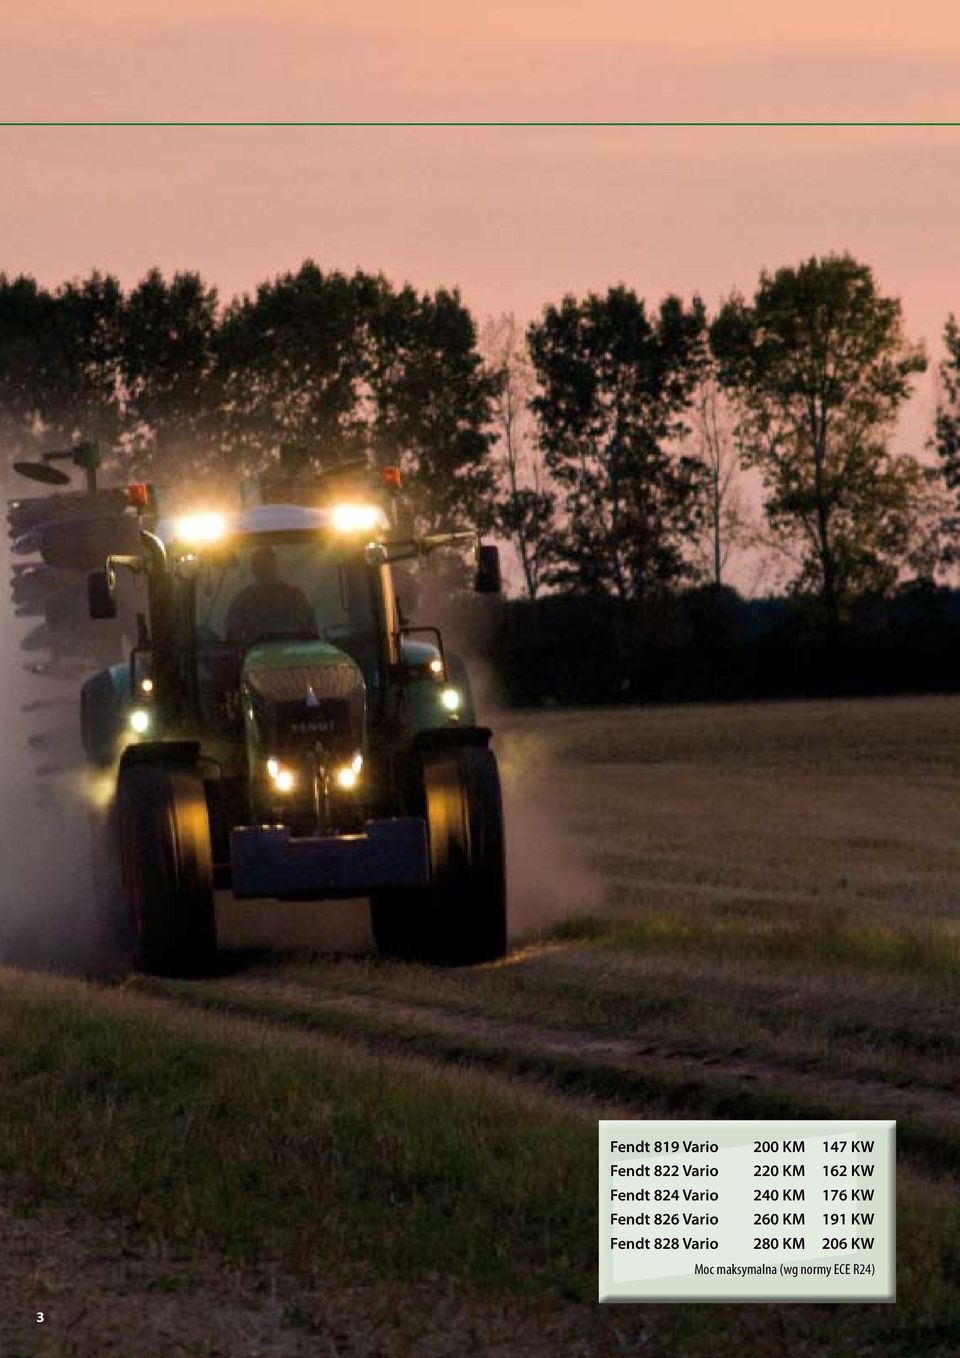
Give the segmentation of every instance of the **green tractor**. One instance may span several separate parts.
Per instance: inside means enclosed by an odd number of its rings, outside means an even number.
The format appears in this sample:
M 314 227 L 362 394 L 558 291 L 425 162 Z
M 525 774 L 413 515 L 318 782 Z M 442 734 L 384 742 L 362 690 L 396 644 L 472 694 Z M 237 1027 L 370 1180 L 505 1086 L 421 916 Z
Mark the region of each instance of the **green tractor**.
M 216 954 L 214 889 L 231 889 L 235 897 L 304 900 L 369 897 L 374 942 L 390 958 L 468 965 L 500 958 L 506 949 L 504 842 L 499 776 L 488 729 L 477 724 L 467 674 L 435 628 L 410 626 L 397 599 L 393 566 L 451 545 L 475 544 L 475 590 L 493 593 L 501 588 L 498 552 L 473 534 L 404 535 L 396 526 L 395 498 L 377 474 L 361 471 L 313 481 L 310 493 L 225 512 L 167 517 L 144 487 L 137 551 L 112 553 L 88 581 L 90 615 L 102 619 L 116 616 L 117 571 L 130 571 L 146 597 L 129 660 L 98 672 L 82 685 L 82 736 L 88 760 L 111 768 L 119 755 L 112 819 L 126 899 L 137 933 L 137 965 L 148 973 L 197 976 L 212 969 Z

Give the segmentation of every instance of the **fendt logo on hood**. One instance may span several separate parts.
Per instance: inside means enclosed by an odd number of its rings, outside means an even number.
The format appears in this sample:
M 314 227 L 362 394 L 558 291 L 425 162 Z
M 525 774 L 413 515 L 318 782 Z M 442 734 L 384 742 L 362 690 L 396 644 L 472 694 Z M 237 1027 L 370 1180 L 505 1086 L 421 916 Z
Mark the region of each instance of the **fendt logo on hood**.
M 337 733 L 347 733 L 351 728 L 351 708 L 347 700 L 322 696 L 323 690 L 318 694 L 314 685 L 309 685 L 305 694 L 276 705 L 274 718 L 278 732 L 296 736 L 325 736 Z
M 332 719 L 305 719 L 291 722 L 288 729 L 291 734 L 298 735 L 319 735 L 336 733 L 338 723 Z

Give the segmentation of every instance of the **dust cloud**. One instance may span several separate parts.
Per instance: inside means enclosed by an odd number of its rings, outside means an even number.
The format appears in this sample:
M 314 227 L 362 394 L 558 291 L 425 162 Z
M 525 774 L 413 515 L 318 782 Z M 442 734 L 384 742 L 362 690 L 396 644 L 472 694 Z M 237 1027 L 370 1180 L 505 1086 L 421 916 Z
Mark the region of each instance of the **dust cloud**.
M 94 804 L 96 785 L 86 782 L 81 772 L 79 728 L 79 671 L 47 666 L 48 651 L 21 648 L 39 620 L 16 618 L 8 594 L 0 611 L 0 720 L 5 737 L 0 790 L 0 964 L 94 973 L 108 972 L 119 964 L 124 950 L 122 917 L 106 876 L 106 855 L 95 854 L 94 847 L 106 837 L 102 814 Z M 11 553 L 5 532 L 0 565 L 7 583 L 10 579 Z M 4 485 L 4 506 L 11 493 Z
M 511 942 L 538 934 L 568 917 L 594 910 L 601 902 L 600 881 L 577 856 L 573 843 L 565 833 L 543 798 L 543 789 L 551 774 L 542 768 L 536 785 L 525 776 L 523 768 L 514 761 L 511 750 L 511 738 L 495 742 L 502 775 L 507 849 L 508 919 Z M 556 767 L 552 776 L 570 776 Z
M 0 564 L 6 587 L 0 610 L 0 726 L 4 734 L 0 798 L 0 964 L 105 975 L 129 964 L 132 944 L 125 915 L 119 904 L 119 874 L 108 853 L 106 815 L 111 789 L 109 774 L 91 776 L 85 768 L 80 737 L 79 696 L 82 679 L 103 662 L 91 663 L 90 658 L 49 649 L 43 615 L 16 617 L 11 592 L 13 566 L 36 563 L 39 557 L 14 554 L 4 520 Z M 33 498 L 34 492 L 5 466 L 0 469 L 0 496 L 5 516 L 10 499 Z
M 602 889 L 599 877 L 590 870 L 572 832 L 565 826 L 563 809 L 554 791 L 576 774 L 543 734 L 536 712 L 523 714 L 504 708 L 499 697 L 499 685 L 485 644 L 484 629 L 467 637 L 459 634 L 455 613 L 444 621 L 450 647 L 467 662 L 479 722 L 493 729 L 492 745 L 500 770 L 505 824 L 509 938 L 515 943 L 535 936 L 568 917 L 592 911 L 602 903 Z

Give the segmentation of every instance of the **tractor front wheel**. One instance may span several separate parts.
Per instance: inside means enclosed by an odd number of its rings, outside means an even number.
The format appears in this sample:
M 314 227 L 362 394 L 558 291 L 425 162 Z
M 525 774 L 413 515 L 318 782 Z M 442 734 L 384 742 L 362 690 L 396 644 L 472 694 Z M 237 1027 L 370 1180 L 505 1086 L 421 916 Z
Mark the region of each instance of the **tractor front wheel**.
M 371 899 L 372 930 L 379 950 L 385 955 L 404 960 L 418 960 L 449 965 L 467 965 L 496 960 L 506 951 L 506 904 L 503 821 L 499 778 L 495 756 L 488 749 L 467 746 L 424 755 L 423 764 L 423 807 L 427 821 L 431 878 L 429 887 L 381 893 Z
M 196 769 L 188 766 L 144 763 L 121 769 L 117 795 L 117 825 L 124 887 L 137 938 L 136 968 L 151 975 L 184 976 L 208 974 L 214 967 L 216 955 L 216 932 L 210 828 L 203 781 Z

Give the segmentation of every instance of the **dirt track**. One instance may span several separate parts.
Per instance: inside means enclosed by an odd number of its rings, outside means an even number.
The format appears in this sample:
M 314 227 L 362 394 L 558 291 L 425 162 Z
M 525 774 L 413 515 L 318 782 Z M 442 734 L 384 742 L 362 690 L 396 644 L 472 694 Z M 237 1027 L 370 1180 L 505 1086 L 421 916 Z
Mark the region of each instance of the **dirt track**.
M 364 993 L 328 994 L 304 984 L 285 980 L 281 969 L 276 977 L 240 977 L 208 987 L 201 983 L 194 988 L 192 1002 L 304 1027 L 327 1014 L 373 1020 L 355 1033 L 367 1045 L 400 1046 L 418 1036 L 439 1038 L 435 1059 L 469 1059 L 470 1047 L 489 1069 L 501 1053 L 508 1074 L 517 1057 L 571 1058 L 612 1074 L 642 1074 L 665 1069 L 676 1075 L 723 1077 L 739 1082 L 786 1086 L 814 1101 L 846 1107 L 869 1106 L 872 1116 L 912 1117 L 935 1123 L 960 1125 L 960 1093 L 952 1083 L 940 1088 L 922 1083 L 905 1070 L 896 1083 L 867 1079 L 855 1072 L 845 1080 L 811 1067 L 808 1058 L 795 1061 L 754 1059 L 731 1052 L 719 1032 L 716 1046 L 693 1055 L 664 1044 L 646 1042 L 641 1034 L 625 1039 L 600 1038 L 594 1033 L 503 1021 L 491 1013 L 463 1016 L 442 1007 L 396 1001 Z M 630 1117 L 645 1113 L 627 1097 L 617 1101 Z M 455 1058 L 444 1055 L 443 1041 L 459 1042 Z

